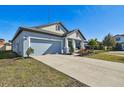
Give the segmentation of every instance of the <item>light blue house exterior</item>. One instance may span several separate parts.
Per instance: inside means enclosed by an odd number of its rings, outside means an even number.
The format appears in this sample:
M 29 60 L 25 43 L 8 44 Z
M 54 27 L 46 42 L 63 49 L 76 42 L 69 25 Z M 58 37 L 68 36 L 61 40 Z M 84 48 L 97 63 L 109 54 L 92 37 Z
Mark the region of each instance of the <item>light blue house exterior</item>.
M 77 49 L 80 47 L 80 48 L 84 48 L 84 41 L 86 40 L 85 38 L 78 29 L 72 31 L 68 31 L 63 25 L 62 23 L 58 22 L 56 23 L 54 23 L 40 26 L 34 27 L 29 28 L 19 27 L 15 35 L 12 40 L 12 49 L 14 53 L 15 51 L 18 55 L 26 57 L 27 56 L 26 53 L 27 49 L 30 47 L 34 49 L 34 53 L 31 55 L 35 56 L 39 56 L 47 54 L 56 54 L 65 53 L 63 54 L 69 53 L 69 43 L 70 41 L 75 51 Z
M 116 43 L 120 44 L 120 49 L 118 50 L 123 50 L 124 52 L 124 34 L 117 34 L 119 35 L 115 35 L 114 38 L 116 42 Z

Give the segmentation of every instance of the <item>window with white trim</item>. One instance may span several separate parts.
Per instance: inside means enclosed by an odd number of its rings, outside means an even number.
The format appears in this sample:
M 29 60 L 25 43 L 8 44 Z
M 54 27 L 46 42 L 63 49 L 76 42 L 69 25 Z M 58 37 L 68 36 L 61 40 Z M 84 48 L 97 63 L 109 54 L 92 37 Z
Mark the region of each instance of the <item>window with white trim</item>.
M 78 31 L 77 33 L 76 31 L 76 37 L 80 36 L 79 35 Z
M 56 25 L 56 31 L 60 31 L 60 25 Z
M 120 41 L 120 37 L 116 37 L 116 41 Z

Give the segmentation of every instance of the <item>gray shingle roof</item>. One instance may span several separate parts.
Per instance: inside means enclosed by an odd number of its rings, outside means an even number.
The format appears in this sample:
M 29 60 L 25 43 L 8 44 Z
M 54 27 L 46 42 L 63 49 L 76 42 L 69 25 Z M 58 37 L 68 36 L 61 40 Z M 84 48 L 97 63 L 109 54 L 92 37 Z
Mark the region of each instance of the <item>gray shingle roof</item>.
M 61 22 L 55 22 L 57 23 L 53 23 L 45 25 L 37 26 L 28 28 L 26 27 L 19 27 L 14 37 L 13 37 L 12 41 L 24 30 L 35 32 L 40 33 L 44 33 L 53 35 L 61 37 L 64 37 L 71 33 L 76 32 L 74 31 L 78 31 L 85 40 L 86 40 L 86 39 L 82 34 L 79 29 L 71 30 L 73 31 L 68 31 Z M 62 35 L 58 33 L 52 32 L 51 34 L 51 31 L 40 29 L 38 28 L 46 27 L 47 26 L 54 25 L 55 24 L 59 24 L 68 32 L 64 32 L 66 33 Z

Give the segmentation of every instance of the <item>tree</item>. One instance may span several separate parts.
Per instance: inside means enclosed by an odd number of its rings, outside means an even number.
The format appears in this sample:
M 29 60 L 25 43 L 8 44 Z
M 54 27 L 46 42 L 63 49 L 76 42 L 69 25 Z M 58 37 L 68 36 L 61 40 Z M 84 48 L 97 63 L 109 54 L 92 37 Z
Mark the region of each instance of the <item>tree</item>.
M 112 35 L 109 33 L 109 34 L 105 36 L 103 41 L 103 45 L 107 47 L 108 50 L 111 50 L 115 47 L 116 43 Z
M 98 44 L 97 39 L 90 39 L 88 42 L 88 44 L 91 50 L 92 48 L 94 50 L 95 47 L 98 47 Z
M 26 52 L 26 53 L 29 58 L 30 54 L 34 53 L 34 49 L 33 49 L 30 47 L 29 47 Z

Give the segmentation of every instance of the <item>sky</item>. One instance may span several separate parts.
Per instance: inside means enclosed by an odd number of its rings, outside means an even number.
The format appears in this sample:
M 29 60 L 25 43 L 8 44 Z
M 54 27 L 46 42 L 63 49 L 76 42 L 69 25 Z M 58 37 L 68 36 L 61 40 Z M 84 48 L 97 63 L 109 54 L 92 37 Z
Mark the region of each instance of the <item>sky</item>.
M 64 6 L 42 6 L 44 5 L 38 6 L 23 6 L 25 5 L 19 6 L 2 6 L 1 4 L 0 9 L 0 38 L 2 38 L 6 40 L 7 41 L 12 39 L 19 26 L 28 27 L 36 26 L 54 22 L 62 22 L 69 31 L 73 30 L 74 29 L 79 29 L 86 38 L 88 40 L 93 38 L 97 38 L 101 42 L 106 34 L 110 33 L 113 35 L 120 34 L 124 34 L 124 6 L 82 6 L 84 5 L 78 6 L 68 6 L 70 5 Z

